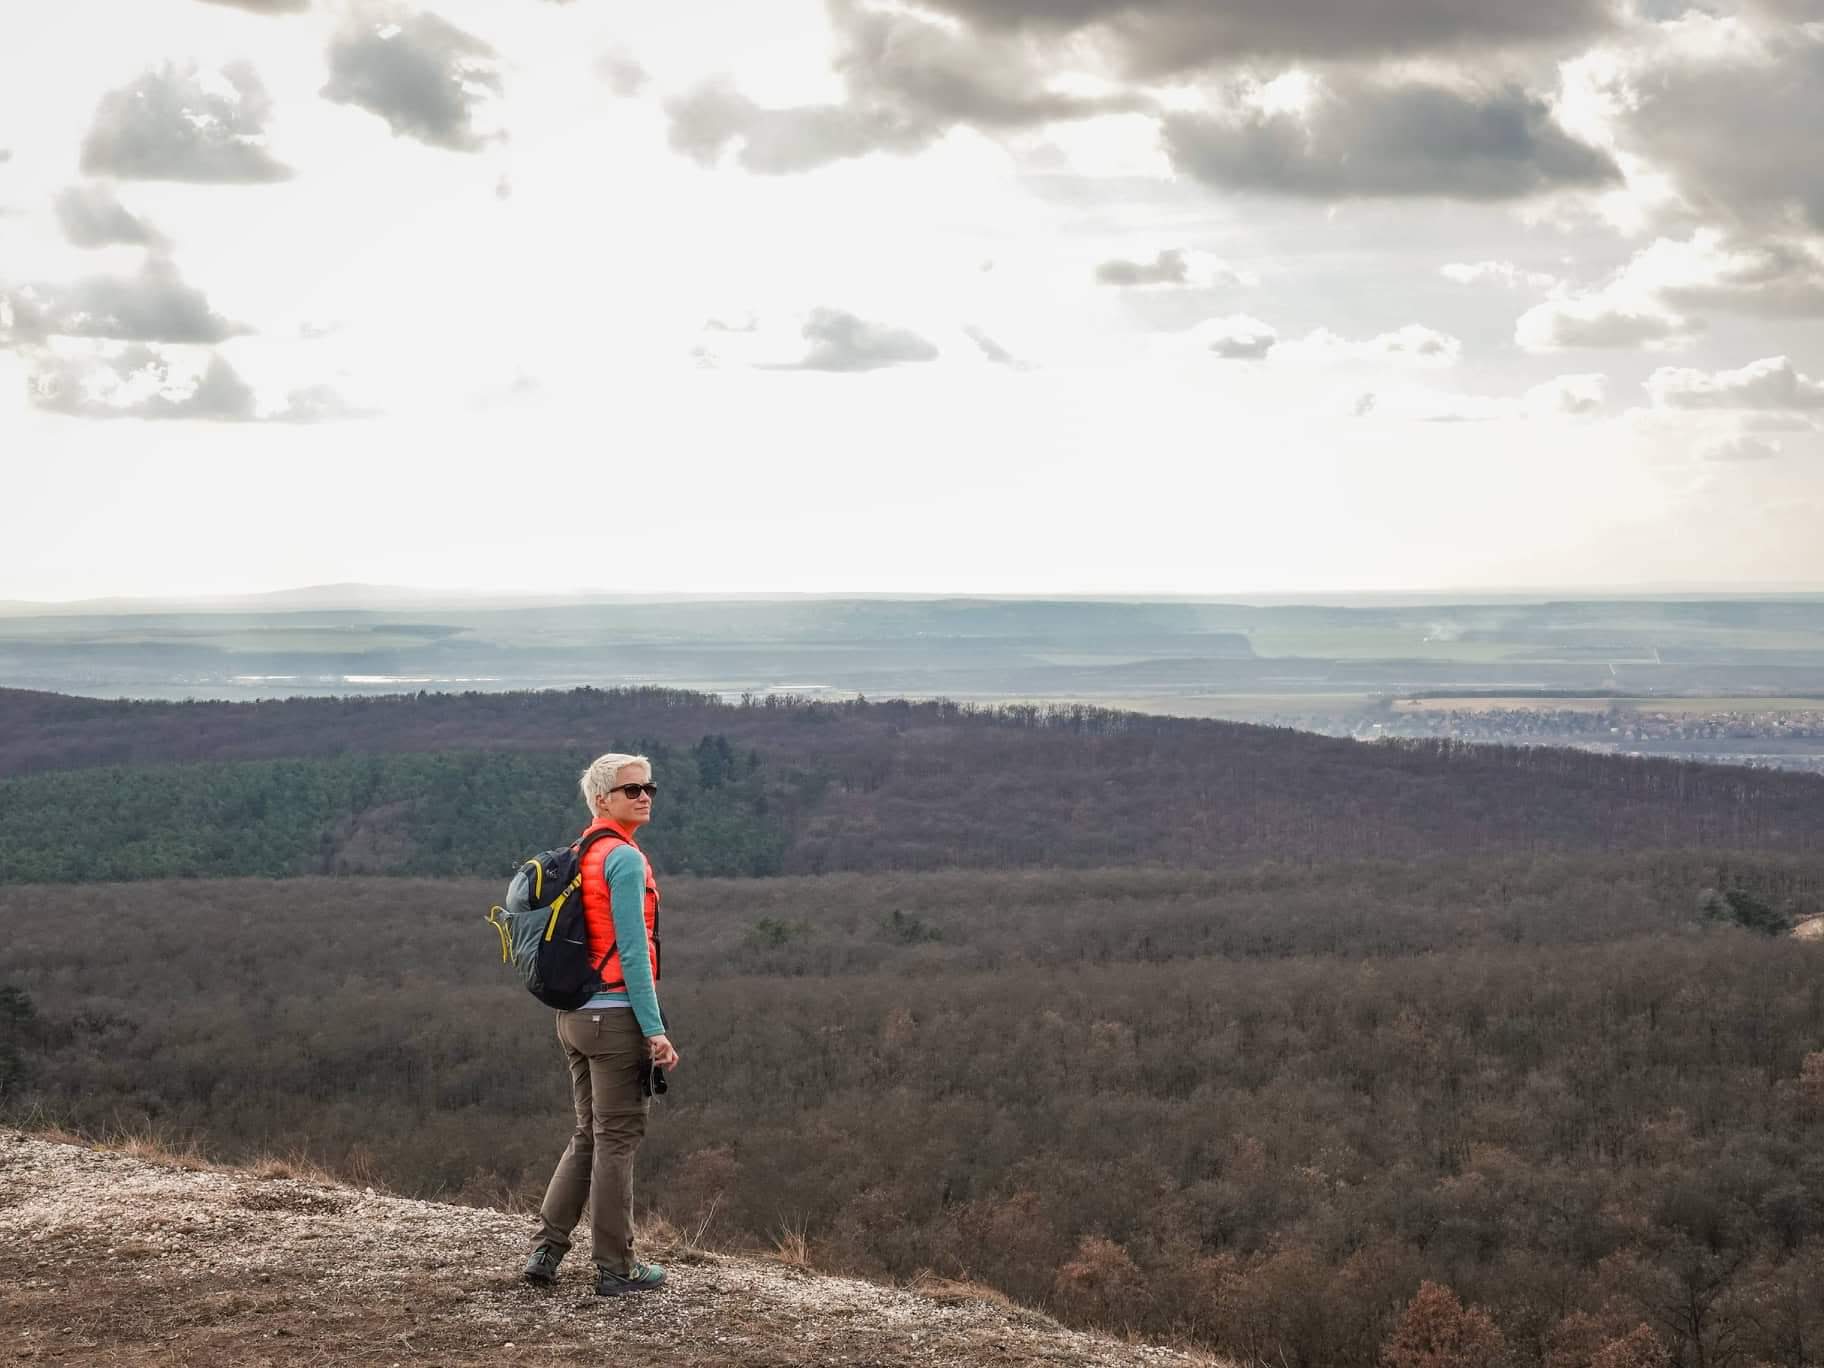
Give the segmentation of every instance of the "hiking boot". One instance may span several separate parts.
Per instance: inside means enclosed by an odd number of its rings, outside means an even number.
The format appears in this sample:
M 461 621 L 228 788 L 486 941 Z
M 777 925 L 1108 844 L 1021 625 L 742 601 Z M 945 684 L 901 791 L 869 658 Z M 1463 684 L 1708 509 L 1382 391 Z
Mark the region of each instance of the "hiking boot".
M 665 1275 L 661 1266 L 635 1261 L 631 1273 L 623 1275 L 598 1265 L 595 1291 L 597 1296 L 621 1296 L 656 1289 L 664 1283 Z
M 525 1266 L 524 1277 L 527 1282 L 543 1286 L 553 1285 L 557 1282 L 559 1265 L 565 1253 L 548 1244 L 540 1244 L 534 1248 Z

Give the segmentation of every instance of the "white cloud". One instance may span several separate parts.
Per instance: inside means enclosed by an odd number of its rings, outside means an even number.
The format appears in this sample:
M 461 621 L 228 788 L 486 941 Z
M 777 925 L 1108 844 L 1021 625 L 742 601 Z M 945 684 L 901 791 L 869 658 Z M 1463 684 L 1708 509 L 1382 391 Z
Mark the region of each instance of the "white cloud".
M 1549 415 L 1588 416 L 1600 410 L 1607 399 L 1608 377 L 1602 373 L 1564 374 L 1527 390 L 1523 402 L 1528 411 Z
M 1116 257 L 1103 260 L 1096 265 L 1093 276 L 1097 284 L 1120 288 L 1175 288 L 1208 289 L 1226 286 L 1253 286 L 1258 281 L 1251 273 L 1240 271 L 1224 261 L 1209 254 L 1187 248 L 1159 248 L 1155 253 L 1137 258 Z
M 1747 463 L 1771 460 L 1783 455 L 1783 448 L 1780 442 L 1743 434 L 1736 434 L 1715 439 L 1702 446 L 1699 453 L 1702 460 L 1717 463 Z
M 700 364 L 712 366 L 735 365 L 775 371 L 818 371 L 832 373 L 859 373 L 935 361 L 941 354 L 939 347 L 912 328 L 861 317 L 844 309 L 819 306 L 796 318 L 746 316 L 733 321 L 712 318 L 705 324 L 694 352 Z M 963 329 L 982 355 L 991 360 L 1013 359 L 979 328 Z
M 1691 368 L 1661 367 L 1643 383 L 1657 407 L 1697 409 L 1824 410 L 1824 383 L 1801 374 L 1787 356 L 1761 359 L 1739 369 L 1709 372 Z
M 77 247 L 97 247 L 113 245 L 157 246 L 161 240 L 156 230 L 125 208 L 106 183 L 69 186 L 59 193 L 54 202 L 55 213 L 67 239 Z
M 250 63 L 235 61 L 213 70 L 194 64 L 169 64 L 150 70 L 133 82 L 103 95 L 81 149 L 81 169 L 88 174 L 133 179 L 206 183 L 269 182 L 287 179 L 293 172 L 267 150 L 267 124 L 273 113 L 273 99 Z
M 1525 351 L 1541 353 L 1588 348 L 1652 348 L 1683 344 L 1700 328 L 1701 324 L 1650 301 L 1631 301 L 1609 295 L 1600 294 L 1547 301 L 1525 312 L 1516 323 L 1515 343 Z
M 1552 288 L 1559 283 L 1559 278 L 1553 274 L 1522 269 L 1511 261 L 1484 260 L 1476 263 L 1451 263 L 1440 267 L 1440 274 L 1458 284 L 1467 285 L 1495 284 L 1511 289 L 1525 288 L 1539 290 Z
M 371 412 L 349 402 L 335 387 L 324 385 L 292 390 L 276 403 L 263 404 L 253 387 L 225 357 L 213 350 L 133 345 L 44 351 L 35 358 L 28 374 L 28 391 L 32 404 L 42 411 L 67 417 L 94 419 L 186 420 L 217 423 L 265 423 L 310 424 L 371 416 Z
M 1018 367 L 1020 363 L 1016 357 L 984 330 L 972 325 L 963 327 L 963 332 L 978 348 L 984 359 L 995 365 Z
M 1516 342 L 1525 350 L 1540 352 L 1579 347 L 1665 347 L 1685 344 L 1706 327 L 1705 313 L 1722 313 L 1764 317 L 1824 316 L 1824 252 L 1817 242 L 1799 239 L 1749 242 L 1712 228 L 1695 230 L 1687 239 L 1658 238 L 1637 252 L 1600 287 L 1579 292 L 1562 288 L 1554 297 L 1527 311 L 1516 325 Z
M 1193 330 L 1192 337 L 1198 347 L 1226 360 L 1262 360 L 1278 344 L 1278 334 L 1272 326 L 1248 315 L 1232 315 L 1207 320 Z
M 1363 340 L 1350 340 L 1328 329 L 1317 329 L 1302 338 L 1283 342 L 1274 348 L 1274 359 L 1313 364 L 1333 364 L 1345 362 L 1378 362 L 1425 368 L 1441 368 L 1455 365 L 1461 360 L 1462 344 L 1457 337 L 1414 322 L 1396 330 Z
M 1251 316 L 1239 314 L 1205 320 L 1189 332 L 1192 346 L 1229 360 L 1271 360 L 1277 364 L 1308 366 L 1359 364 L 1430 369 L 1452 367 L 1461 360 L 1462 342 L 1456 337 L 1416 323 L 1366 339 L 1352 340 L 1321 326 L 1299 338 L 1282 338 L 1274 326 Z
M 215 343 L 250 330 L 216 313 L 203 291 L 186 283 L 171 260 L 149 256 L 136 276 L 88 276 L 67 284 L 36 284 L 0 294 L 0 343 L 11 333 L 16 342 L 32 342 L 55 336 L 98 338 L 144 342 Z
M 353 7 L 329 46 L 329 76 L 321 94 L 330 101 L 359 107 L 384 119 L 395 136 L 405 136 L 448 150 L 473 152 L 493 139 L 479 124 L 483 113 L 504 88 L 497 53 L 490 44 L 429 11 L 415 11 L 381 0 L 364 0 Z
M 1377 386 L 1369 390 L 1347 390 L 1336 395 L 1329 406 L 1331 411 L 1380 422 L 1443 424 L 1496 422 L 1516 417 L 1516 405 L 1509 399 L 1448 391 L 1422 385 L 1397 384 Z
M 1739 419 L 1738 425 L 1742 431 L 1762 433 L 1808 433 L 1820 430 L 1820 421 L 1799 413 L 1783 412 L 1763 412 L 1746 414 Z
M 1799 238 L 1749 240 L 1713 229 L 1700 229 L 1684 240 L 1659 238 L 1636 254 L 1618 278 L 1615 288 L 1638 297 L 1654 298 L 1675 309 L 1709 310 L 1763 317 L 1798 317 L 1824 315 L 1824 251 L 1819 241 Z

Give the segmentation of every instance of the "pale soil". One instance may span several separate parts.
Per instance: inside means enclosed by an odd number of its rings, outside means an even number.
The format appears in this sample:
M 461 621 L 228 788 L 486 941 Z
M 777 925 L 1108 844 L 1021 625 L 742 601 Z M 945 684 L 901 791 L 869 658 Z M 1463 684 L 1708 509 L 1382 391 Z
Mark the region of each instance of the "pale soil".
M 1824 917 L 1815 917 L 1801 922 L 1794 927 L 1792 935 L 1797 938 L 1811 940 L 1824 940 Z
M 619 1300 L 593 1297 L 587 1257 L 573 1252 L 556 1290 L 533 1289 L 520 1279 L 531 1225 L 509 1213 L 403 1199 L 293 1178 L 201 1169 L 0 1131 L 0 1363 L 199 1365 L 615 1364 L 675 1368 L 723 1365 L 876 1365 L 885 1368 L 937 1368 L 941 1365 L 1212 1365 L 1203 1356 L 1088 1336 L 971 1291 L 945 1296 L 809 1274 L 780 1262 L 660 1248 L 645 1251 L 667 1266 L 667 1288 Z

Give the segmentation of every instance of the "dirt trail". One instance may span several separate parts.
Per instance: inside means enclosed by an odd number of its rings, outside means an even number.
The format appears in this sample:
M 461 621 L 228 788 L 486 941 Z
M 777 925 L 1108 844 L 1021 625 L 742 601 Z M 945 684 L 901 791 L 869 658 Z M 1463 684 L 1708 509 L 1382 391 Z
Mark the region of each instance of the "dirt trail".
M 573 1255 L 556 1290 L 535 1290 L 519 1280 L 529 1223 L 507 1213 L 404 1199 L 292 1178 L 203 1170 L 0 1131 L 0 1363 L 204 1365 L 574 1364 L 593 1361 L 670 1368 L 716 1365 L 877 1365 L 881 1368 L 939 1368 L 943 1365 L 1124 1365 L 1184 1368 L 1218 1361 L 1169 1349 L 1118 1342 L 1065 1330 L 1042 1316 L 974 1296 L 944 1297 L 807 1273 L 770 1261 L 676 1250 L 651 1250 L 667 1269 L 670 1285 L 660 1292 L 615 1300 L 592 1296 L 587 1259 Z

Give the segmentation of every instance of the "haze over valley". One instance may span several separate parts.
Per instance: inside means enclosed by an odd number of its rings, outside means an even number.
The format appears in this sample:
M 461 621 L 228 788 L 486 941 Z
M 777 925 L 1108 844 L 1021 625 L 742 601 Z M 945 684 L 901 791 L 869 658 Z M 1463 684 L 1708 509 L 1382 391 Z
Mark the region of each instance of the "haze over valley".
M 746 696 L 946 698 L 969 703 L 1085 704 L 1177 716 L 1230 718 L 1351 736 L 1428 736 L 1577 747 L 1824 770 L 1824 595 L 1587 598 L 1487 597 L 1467 602 L 1428 596 L 1244 602 L 1193 599 L 790 597 L 632 599 L 488 596 L 337 586 L 217 604 L 0 605 L 0 686 L 107 697 L 246 700 L 292 696 L 661 686 L 734 699 Z

